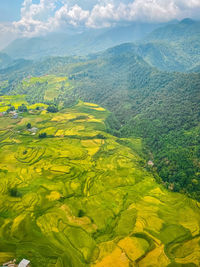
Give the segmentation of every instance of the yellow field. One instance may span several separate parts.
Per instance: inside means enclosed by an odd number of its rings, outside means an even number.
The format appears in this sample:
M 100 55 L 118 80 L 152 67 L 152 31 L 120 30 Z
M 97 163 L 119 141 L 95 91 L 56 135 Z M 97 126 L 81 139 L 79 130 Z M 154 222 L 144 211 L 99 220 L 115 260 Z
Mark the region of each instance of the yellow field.
M 107 133 L 105 123 L 108 112 L 95 104 L 79 102 L 75 107 L 53 114 L 43 111 L 23 114 L 18 120 L 12 120 L 6 115 L 0 119 L 0 263 L 16 258 L 18 262 L 23 258 L 29 258 L 32 267 L 54 267 L 84 267 L 88 266 L 97 267 L 123 267 L 136 266 L 143 267 L 158 266 L 163 267 L 168 266 L 200 266 L 200 214 L 199 203 L 183 195 L 167 191 L 162 185 L 157 184 L 152 173 L 147 171 L 141 164 L 144 160 L 135 151 L 142 151 L 142 142 L 138 139 L 120 139 Z M 1 97 L 1 106 L 7 105 L 9 101 L 14 105 L 26 103 L 25 97 L 16 96 L 16 104 L 13 97 Z M 29 121 L 33 127 L 38 128 L 38 132 L 34 135 L 27 131 L 26 125 Z M 47 138 L 39 138 L 40 133 L 47 133 Z M 132 149 L 125 145 L 125 141 L 131 143 Z

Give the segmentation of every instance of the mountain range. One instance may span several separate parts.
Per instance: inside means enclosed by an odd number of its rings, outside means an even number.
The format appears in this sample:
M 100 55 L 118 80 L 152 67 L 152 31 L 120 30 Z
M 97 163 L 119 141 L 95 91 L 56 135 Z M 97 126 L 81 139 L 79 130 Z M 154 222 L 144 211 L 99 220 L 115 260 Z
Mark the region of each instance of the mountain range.
M 104 50 L 110 47 L 124 43 L 130 43 L 130 49 L 135 51 L 133 52 L 140 56 L 148 63 L 152 66 L 165 71 L 191 71 L 198 65 L 200 54 L 200 22 L 189 19 L 185 19 L 179 22 L 175 21 L 167 24 L 150 24 L 138 23 L 128 26 L 115 27 L 108 30 L 91 30 L 81 33 L 72 35 L 60 33 L 47 35 L 48 36 L 26 39 L 18 39 L 13 42 L 6 48 L 2 52 L 6 54 L 13 59 L 17 59 L 21 58 L 38 60 L 44 57 L 53 56 L 59 56 L 86 55 L 96 53 Z

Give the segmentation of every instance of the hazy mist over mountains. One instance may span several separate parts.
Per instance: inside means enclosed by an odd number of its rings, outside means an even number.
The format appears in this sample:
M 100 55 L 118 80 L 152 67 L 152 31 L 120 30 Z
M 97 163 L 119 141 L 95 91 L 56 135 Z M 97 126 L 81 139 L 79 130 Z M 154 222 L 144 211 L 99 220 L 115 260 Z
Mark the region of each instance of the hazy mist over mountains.
M 181 71 L 195 68 L 199 61 L 199 51 L 200 47 L 199 43 L 200 37 L 200 22 L 187 18 L 180 21 L 173 21 L 166 23 L 146 23 L 136 22 L 129 25 L 117 26 L 109 28 L 99 29 L 86 29 L 80 33 L 74 32 L 74 34 L 70 33 L 51 33 L 44 36 L 38 37 L 17 39 L 14 41 L 1 51 L 4 62 L 5 62 L 7 56 L 15 60 L 21 58 L 33 60 L 38 60 L 45 57 L 52 56 L 83 56 L 100 52 L 108 48 L 125 43 L 130 43 L 131 50 L 134 50 L 134 53 L 142 57 L 151 65 L 159 68 L 163 70 L 170 70 Z M 10 60 L 7 61 L 10 65 Z

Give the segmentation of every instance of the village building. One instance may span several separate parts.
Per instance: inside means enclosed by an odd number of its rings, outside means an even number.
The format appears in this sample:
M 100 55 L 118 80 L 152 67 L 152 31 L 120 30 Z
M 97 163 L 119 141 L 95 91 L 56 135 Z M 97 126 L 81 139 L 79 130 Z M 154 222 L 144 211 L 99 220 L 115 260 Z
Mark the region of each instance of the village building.
M 12 261 L 10 261 L 3 264 L 3 266 L 12 267 L 16 267 L 17 265 L 16 264 L 16 260 L 15 259 Z
M 19 263 L 18 267 L 30 267 L 30 261 L 25 259 L 24 259 Z
M 36 134 L 38 130 L 38 128 L 34 127 L 30 128 L 32 129 L 28 129 L 29 132 L 33 134 Z
M 14 115 L 18 113 L 14 110 L 15 111 L 9 111 L 10 116 L 11 115 Z
M 149 165 L 147 166 L 153 167 L 154 165 L 153 161 L 149 160 L 147 164 Z
M 13 115 L 12 118 L 13 119 L 18 119 L 18 114 L 17 113 Z

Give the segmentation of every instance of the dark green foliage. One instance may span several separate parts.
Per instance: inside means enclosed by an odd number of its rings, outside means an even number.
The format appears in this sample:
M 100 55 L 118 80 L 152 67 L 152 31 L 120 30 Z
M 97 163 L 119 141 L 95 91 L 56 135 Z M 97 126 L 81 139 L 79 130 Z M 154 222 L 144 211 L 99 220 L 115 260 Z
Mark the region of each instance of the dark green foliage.
M 26 127 L 28 128 L 26 129 L 31 129 L 32 127 L 31 123 L 27 123 Z
M 45 133 L 40 133 L 39 135 L 39 139 L 40 138 L 43 139 L 41 138 L 46 138 L 47 136 L 48 135 L 44 132 Z
M 78 218 L 79 216 L 80 218 L 84 216 L 85 214 L 86 213 L 82 210 L 79 210 L 78 214 Z
M 20 197 L 21 195 L 21 194 L 18 190 L 17 188 L 11 188 L 9 192 L 10 196 L 15 197 Z
M 7 110 L 7 112 L 14 111 L 15 109 L 15 107 L 14 106 L 10 106 Z
M 101 134 L 97 134 L 96 137 L 98 139 L 106 139 L 106 137 L 105 136 Z
M 22 105 L 18 107 L 18 111 L 21 112 L 27 112 L 28 110 L 25 104 L 22 104 Z
M 58 112 L 58 108 L 54 105 L 50 105 L 49 107 L 48 105 L 47 111 L 53 113 L 54 113 Z

